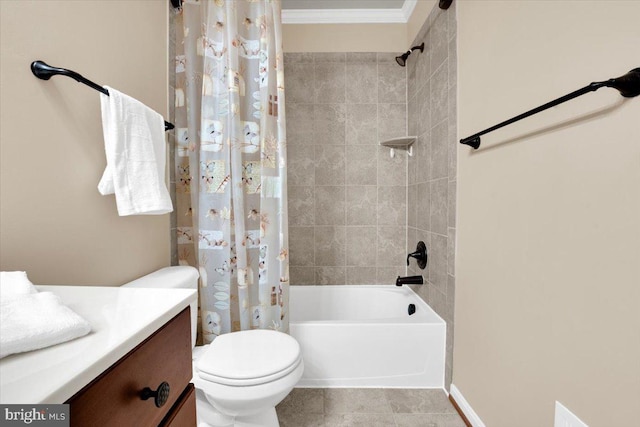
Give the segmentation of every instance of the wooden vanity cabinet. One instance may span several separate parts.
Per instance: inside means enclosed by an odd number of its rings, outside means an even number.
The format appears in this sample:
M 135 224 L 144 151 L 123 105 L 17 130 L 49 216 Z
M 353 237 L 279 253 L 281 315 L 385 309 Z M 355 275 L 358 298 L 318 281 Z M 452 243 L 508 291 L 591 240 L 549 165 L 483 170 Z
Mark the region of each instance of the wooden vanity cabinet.
M 66 403 L 70 404 L 70 422 L 72 427 L 123 427 L 127 426 L 144 427 L 166 426 L 177 427 L 192 427 L 196 426 L 195 401 L 195 392 L 190 381 L 192 376 L 191 341 L 191 323 L 189 306 L 72 397 Z M 146 387 L 155 392 L 164 381 L 169 385 L 168 396 L 165 389 L 166 402 L 158 401 L 152 396 L 143 401 L 141 394 Z

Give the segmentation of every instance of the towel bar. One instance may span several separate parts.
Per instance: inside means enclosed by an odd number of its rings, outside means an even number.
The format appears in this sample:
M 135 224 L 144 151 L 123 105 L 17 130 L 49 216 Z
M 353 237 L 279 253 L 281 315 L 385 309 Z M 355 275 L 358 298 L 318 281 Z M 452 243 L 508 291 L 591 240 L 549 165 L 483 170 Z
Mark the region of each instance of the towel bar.
M 478 150 L 480 144 L 480 137 L 485 134 L 493 131 L 518 121 L 565 102 L 587 93 L 595 91 L 602 87 L 609 87 L 617 89 L 623 97 L 631 98 L 640 95 L 640 68 L 635 68 L 623 76 L 600 82 L 594 82 L 584 87 L 559 98 L 500 123 L 466 138 L 460 139 L 460 144 L 468 145 Z
M 109 96 L 108 90 L 97 84 L 85 78 L 77 72 L 71 70 L 49 66 L 49 65 L 42 61 L 36 60 L 31 65 L 31 72 L 38 78 L 44 80 L 48 80 L 55 75 L 63 75 L 69 77 L 94 89 L 108 96 Z M 175 126 L 171 123 L 165 121 L 165 131 L 173 129 Z

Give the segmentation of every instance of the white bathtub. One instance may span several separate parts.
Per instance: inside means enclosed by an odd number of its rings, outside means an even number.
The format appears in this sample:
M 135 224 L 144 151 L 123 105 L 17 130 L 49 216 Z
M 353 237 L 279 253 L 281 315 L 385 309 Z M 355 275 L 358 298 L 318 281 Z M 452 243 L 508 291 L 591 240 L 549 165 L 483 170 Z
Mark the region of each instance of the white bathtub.
M 301 345 L 306 370 L 298 387 L 444 388 L 446 324 L 423 300 L 407 287 L 358 285 L 354 286 L 290 286 L 290 333 Z M 408 314 L 408 305 L 414 303 L 416 310 L 412 316 Z

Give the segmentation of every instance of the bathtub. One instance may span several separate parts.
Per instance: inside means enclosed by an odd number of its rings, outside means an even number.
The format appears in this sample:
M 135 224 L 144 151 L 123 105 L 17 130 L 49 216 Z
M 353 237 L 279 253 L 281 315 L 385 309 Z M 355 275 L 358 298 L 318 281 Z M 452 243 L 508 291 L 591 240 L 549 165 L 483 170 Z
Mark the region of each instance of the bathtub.
M 407 287 L 358 285 L 354 286 L 290 286 L 290 334 L 300 343 L 305 365 L 305 372 L 297 387 L 362 387 L 385 388 L 444 388 L 446 324 L 420 297 Z M 407 307 L 414 303 L 415 313 L 409 316 Z

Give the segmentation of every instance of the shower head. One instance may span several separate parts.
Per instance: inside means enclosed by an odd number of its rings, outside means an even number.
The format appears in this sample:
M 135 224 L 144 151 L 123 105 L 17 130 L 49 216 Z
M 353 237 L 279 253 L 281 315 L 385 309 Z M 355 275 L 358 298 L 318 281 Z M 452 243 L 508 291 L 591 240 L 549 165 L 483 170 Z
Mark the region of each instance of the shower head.
M 403 67 L 406 65 L 406 61 L 408 57 L 411 53 L 411 51 L 407 51 L 407 52 L 399 56 L 395 57 L 395 59 L 398 64 L 399 65 Z
M 399 56 L 395 57 L 395 59 L 398 64 L 399 65 L 403 67 L 406 65 L 406 61 L 409 56 L 414 50 L 419 49 L 421 53 L 422 52 L 424 51 L 424 41 L 421 45 L 412 47 L 412 48 L 403 54 Z

